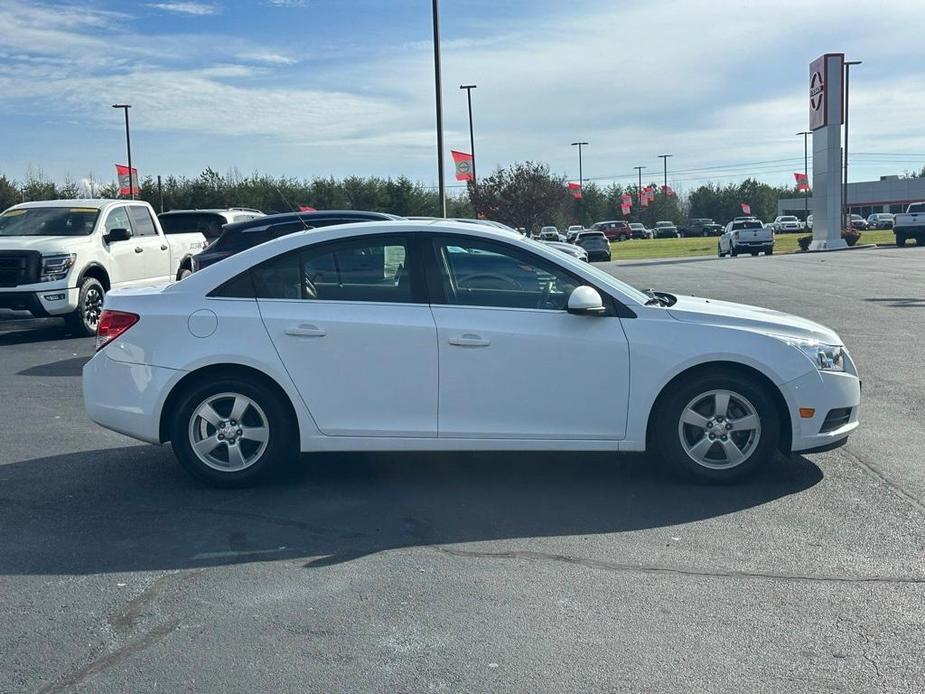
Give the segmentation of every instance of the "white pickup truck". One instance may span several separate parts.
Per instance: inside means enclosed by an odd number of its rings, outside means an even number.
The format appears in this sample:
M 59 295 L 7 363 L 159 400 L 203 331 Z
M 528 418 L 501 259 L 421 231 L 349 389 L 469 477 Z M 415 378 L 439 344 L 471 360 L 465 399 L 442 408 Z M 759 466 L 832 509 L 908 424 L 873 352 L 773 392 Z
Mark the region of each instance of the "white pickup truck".
M 773 230 L 765 226 L 760 220 L 752 218 L 734 219 L 726 225 L 724 232 L 719 238 L 717 249 L 718 257 L 723 257 L 727 255 L 734 257 L 742 253 L 750 253 L 753 257 L 762 252 L 769 256 L 773 253 L 774 237 Z
M 909 204 L 905 213 L 894 214 L 893 227 L 897 246 L 903 247 L 908 239 L 914 239 L 919 246 L 925 245 L 925 201 Z
M 14 205 L 0 214 L 0 308 L 30 311 L 34 317 L 63 316 L 72 333 L 86 337 L 96 333 L 104 296 L 109 289 L 165 283 L 178 279 L 179 269 L 183 261 L 207 245 L 202 233 L 188 233 L 165 236 L 151 206 L 143 201 L 89 199 L 30 202 Z

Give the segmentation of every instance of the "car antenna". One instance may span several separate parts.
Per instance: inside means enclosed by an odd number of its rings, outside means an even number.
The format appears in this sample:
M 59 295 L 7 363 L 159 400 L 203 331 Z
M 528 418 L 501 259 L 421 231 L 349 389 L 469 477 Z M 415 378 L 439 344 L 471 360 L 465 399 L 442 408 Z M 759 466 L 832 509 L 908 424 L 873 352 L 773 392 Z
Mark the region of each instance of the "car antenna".
M 306 221 L 303 219 L 299 213 L 285 196 L 282 192 L 278 186 L 273 186 L 285 204 L 289 207 L 291 212 L 297 215 L 298 220 L 301 222 L 305 230 L 310 230 L 314 228 L 314 227 L 308 225 Z

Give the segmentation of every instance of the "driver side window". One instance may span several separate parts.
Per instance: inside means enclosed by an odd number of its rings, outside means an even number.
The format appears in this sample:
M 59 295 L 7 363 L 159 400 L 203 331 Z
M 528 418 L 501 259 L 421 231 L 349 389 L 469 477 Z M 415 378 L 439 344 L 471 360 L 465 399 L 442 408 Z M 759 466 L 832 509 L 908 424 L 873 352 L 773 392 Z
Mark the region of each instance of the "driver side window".
M 108 233 L 114 229 L 121 228 L 132 230 L 127 212 L 126 207 L 119 207 L 108 214 L 105 226 L 105 232 Z
M 447 304 L 452 305 L 495 307 L 520 309 L 565 310 L 572 290 L 584 283 L 563 269 L 541 258 L 515 248 L 478 239 L 438 239 L 434 241 L 438 264 Z

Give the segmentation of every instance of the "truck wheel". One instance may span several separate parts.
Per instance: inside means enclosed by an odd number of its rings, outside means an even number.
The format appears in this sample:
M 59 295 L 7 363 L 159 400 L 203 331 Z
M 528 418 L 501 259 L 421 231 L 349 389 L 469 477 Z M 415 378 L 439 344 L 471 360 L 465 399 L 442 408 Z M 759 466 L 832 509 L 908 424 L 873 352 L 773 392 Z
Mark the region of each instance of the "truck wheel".
M 730 249 L 729 253 L 731 257 L 738 257 L 738 252 L 737 250 L 733 245 Z
M 183 267 L 178 271 L 177 282 L 184 279 L 192 274 L 192 270 L 188 267 Z
M 91 337 L 96 335 L 103 304 L 105 290 L 99 281 L 93 278 L 86 278 L 81 282 L 77 310 L 65 316 L 65 322 L 69 332 L 78 337 Z
M 765 251 L 765 255 L 768 256 L 773 254 L 773 248 L 770 248 Z
M 920 236 L 916 238 L 916 245 L 922 247 L 920 246 L 925 246 L 925 237 L 921 236 Z
M 904 247 L 906 243 L 906 238 L 905 234 L 896 233 L 896 243 L 897 247 Z
M 724 257 L 724 253 L 722 252 L 720 244 L 717 244 L 717 255 L 719 258 L 723 258 Z

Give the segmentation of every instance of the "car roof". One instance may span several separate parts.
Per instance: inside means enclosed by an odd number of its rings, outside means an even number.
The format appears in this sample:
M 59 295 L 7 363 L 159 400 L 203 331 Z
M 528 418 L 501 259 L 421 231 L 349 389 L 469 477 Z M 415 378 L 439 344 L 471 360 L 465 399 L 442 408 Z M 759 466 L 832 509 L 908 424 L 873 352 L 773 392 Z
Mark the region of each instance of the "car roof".
M 211 213 L 215 214 L 224 213 L 237 213 L 254 214 L 258 213 L 262 215 L 264 214 L 255 209 L 246 208 L 196 208 L 194 209 L 173 209 L 160 213 L 159 216 L 164 215 L 200 213 Z
M 357 222 L 370 221 L 398 221 L 404 219 L 399 216 L 386 213 L 357 210 L 319 210 L 310 212 L 294 212 L 265 215 L 251 220 L 233 223 L 225 226 L 225 231 L 231 232 L 266 229 L 274 225 L 301 221 L 310 226 L 313 220 L 324 220 L 334 218 L 351 219 Z
M 76 207 L 102 209 L 114 204 L 125 203 L 147 204 L 146 202 L 139 200 L 109 199 L 81 199 L 61 199 L 42 201 L 32 201 L 20 203 L 12 206 L 8 209 L 22 209 L 48 207 Z

